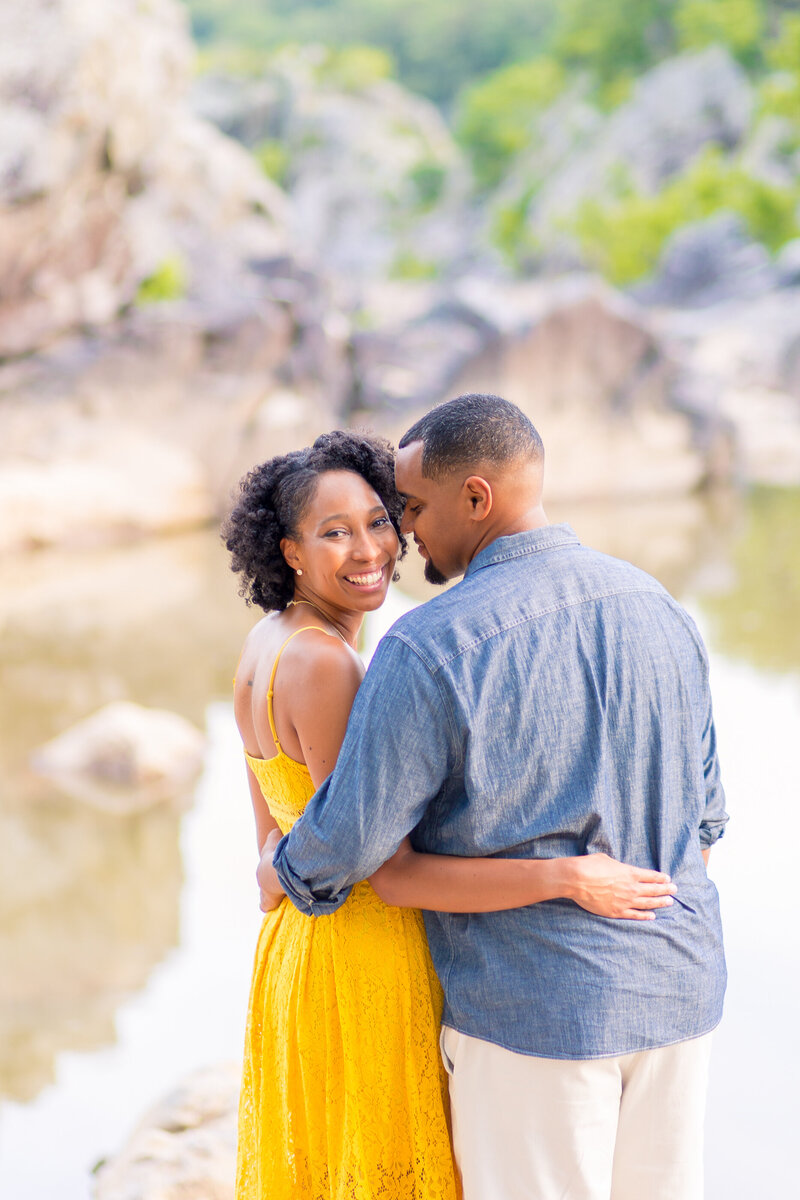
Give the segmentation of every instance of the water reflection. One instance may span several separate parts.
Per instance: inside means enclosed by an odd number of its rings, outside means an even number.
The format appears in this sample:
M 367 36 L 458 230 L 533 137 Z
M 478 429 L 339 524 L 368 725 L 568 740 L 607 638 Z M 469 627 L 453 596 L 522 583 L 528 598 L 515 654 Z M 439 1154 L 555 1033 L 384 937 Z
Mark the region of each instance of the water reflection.
M 4 812 L 0 818 L 0 947 L 0 1096 L 28 1101 L 53 1079 L 56 1054 L 66 1050 L 88 1051 L 114 1041 L 114 1013 L 125 996 L 144 985 L 152 968 L 178 940 L 178 916 L 182 871 L 179 850 L 179 814 L 165 807 L 121 820 L 74 804 L 39 804 L 29 811 Z
M 722 577 L 716 587 L 712 580 L 701 592 L 700 603 L 708 621 L 713 642 L 719 651 L 764 669 L 783 672 L 800 670 L 800 491 L 762 488 L 754 491 L 740 517 L 729 556 L 729 578 Z
M 0 920 L 0 1096 L 30 1100 L 53 1078 L 55 1057 L 63 1050 L 90 1050 L 114 1040 L 114 1013 L 126 995 L 144 986 L 154 966 L 177 941 L 182 868 L 179 848 L 180 814 L 166 805 L 139 815 L 121 818 L 98 813 L 55 794 L 52 786 L 29 771 L 28 758 L 37 746 L 114 698 L 175 710 L 200 725 L 209 699 L 227 694 L 244 632 L 254 618 L 238 597 L 215 534 L 210 533 L 89 555 L 41 554 L 10 563 L 0 588 Z

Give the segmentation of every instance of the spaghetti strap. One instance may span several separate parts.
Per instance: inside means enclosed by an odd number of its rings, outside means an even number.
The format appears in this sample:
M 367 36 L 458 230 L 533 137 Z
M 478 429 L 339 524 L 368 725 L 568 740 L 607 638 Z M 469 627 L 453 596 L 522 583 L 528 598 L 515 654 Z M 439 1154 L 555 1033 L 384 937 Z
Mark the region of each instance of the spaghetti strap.
M 271 733 L 278 753 L 283 753 L 277 734 L 274 717 L 273 702 L 275 676 L 280 659 L 284 649 L 293 638 L 303 632 L 310 630 L 316 630 L 331 636 L 336 636 L 317 626 L 307 626 L 296 630 L 288 636 L 279 648 L 272 667 L 267 696 L 267 713 Z

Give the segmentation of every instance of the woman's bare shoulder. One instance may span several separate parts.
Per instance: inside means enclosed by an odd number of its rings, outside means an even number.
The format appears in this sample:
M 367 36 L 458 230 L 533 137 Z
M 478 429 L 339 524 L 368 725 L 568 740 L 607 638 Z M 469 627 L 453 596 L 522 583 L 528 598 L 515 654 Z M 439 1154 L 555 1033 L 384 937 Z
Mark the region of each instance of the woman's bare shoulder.
M 278 674 L 283 670 L 284 679 L 289 679 L 300 688 L 312 686 L 317 691 L 356 690 L 362 679 L 365 668 L 358 653 L 339 637 L 321 628 L 311 627 L 304 630 L 300 636 L 292 638 L 282 651 Z

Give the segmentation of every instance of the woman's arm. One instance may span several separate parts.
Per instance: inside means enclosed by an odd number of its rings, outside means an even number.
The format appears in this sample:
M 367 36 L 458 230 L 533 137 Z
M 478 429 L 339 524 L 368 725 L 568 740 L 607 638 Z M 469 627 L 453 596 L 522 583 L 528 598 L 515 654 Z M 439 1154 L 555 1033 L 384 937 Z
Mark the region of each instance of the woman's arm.
M 369 878 L 374 889 L 385 903 L 401 907 L 415 907 L 444 912 L 492 912 L 525 906 L 557 898 L 568 898 L 591 912 L 605 917 L 644 920 L 654 920 L 654 909 L 672 905 L 671 894 L 677 890 L 666 874 L 623 864 L 602 853 L 553 859 L 468 858 L 416 853 L 406 838 L 394 856 Z
M 286 654 L 292 686 L 277 690 L 283 681 L 279 676 L 276 685 L 275 708 L 280 705 L 290 736 L 309 771 L 315 788 L 319 787 L 332 771 L 341 748 L 354 698 L 363 677 L 363 667 L 359 659 L 340 641 L 320 632 L 319 639 L 313 639 L 312 653 L 308 652 L 308 638 L 303 656 Z M 272 859 L 281 834 L 274 822 L 260 846 L 261 858 L 257 871 L 261 910 L 268 913 L 283 900 L 285 895 L 272 864 Z

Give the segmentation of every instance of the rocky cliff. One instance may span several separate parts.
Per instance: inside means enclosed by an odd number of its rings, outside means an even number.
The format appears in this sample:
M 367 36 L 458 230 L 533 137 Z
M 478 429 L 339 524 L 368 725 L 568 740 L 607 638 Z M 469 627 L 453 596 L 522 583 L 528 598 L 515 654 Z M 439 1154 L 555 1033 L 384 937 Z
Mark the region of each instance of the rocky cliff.
M 560 452 L 551 455 L 550 495 L 568 498 L 684 490 L 713 479 L 738 477 L 786 482 L 800 480 L 800 400 L 796 246 L 777 263 L 741 227 L 717 220 L 669 243 L 655 277 L 627 298 L 581 274 L 572 279 L 511 278 L 487 252 L 482 219 L 468 201 L 464 163 L 442 119 L 431 106 L 385 78 L 352 83 L 319 47 L 280 54 L 257 80 L 192 79 L 193 49 L 178 0 L 9 0 L 0 23 L 0 548 L 113 541 L 210 522 L 224 508 L 235 480 L 254 461 L 305 443 L 325 428 L 362 418 L 395 435 L 421 410 L 463 386 L 503 389 L 522 402 Z M 565 198 L 603 190 L 621 160 L 642 184 L 656 186 L 711 141 L 743 148 L 752 100 L 746 79 L 721 51 L 657 67 L 618 111 L 602 117 L 577 94 L 565 96 L 570 121 L 545 112 L 536 145 L 503 184 L 510 202 L 526 171 L 547 177 L 527 215 L 538 238 Z M 261 169 L 281 155 L 281 188 Z M 660 100 L 673 91 L 682 101 L 667 113 Z

